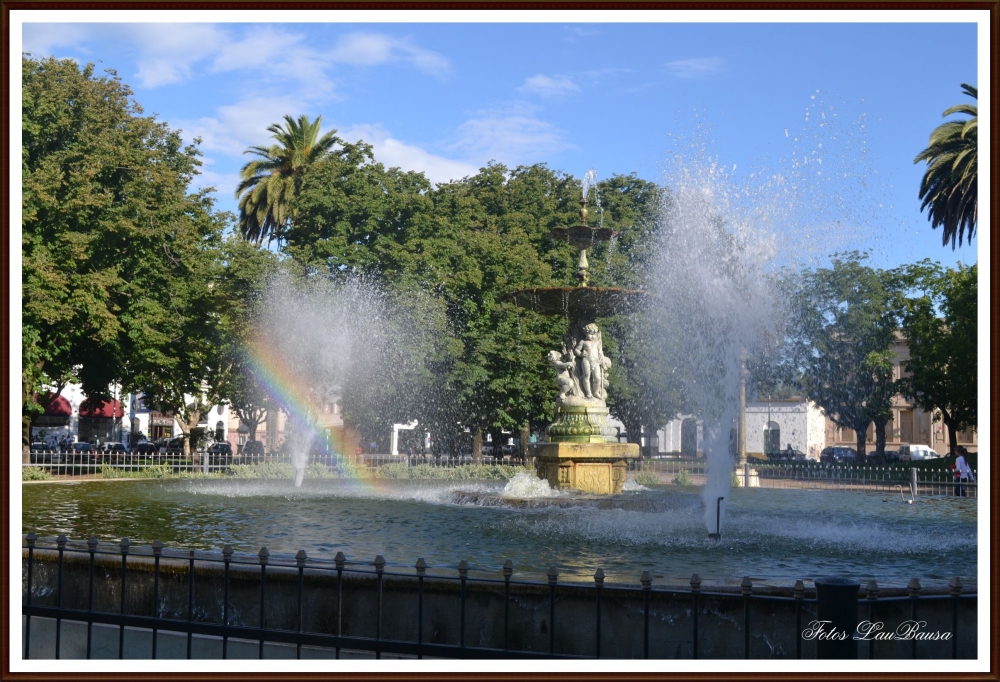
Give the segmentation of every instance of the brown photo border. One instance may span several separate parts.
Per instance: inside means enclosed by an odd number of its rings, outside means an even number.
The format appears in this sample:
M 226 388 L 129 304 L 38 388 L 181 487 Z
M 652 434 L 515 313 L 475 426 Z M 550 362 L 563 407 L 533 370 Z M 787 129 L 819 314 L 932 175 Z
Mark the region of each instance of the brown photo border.
M 991 168 L 993 176 L 989 192 L 992 221 L 987 227 L 994 239 L 1000 236 L 1000 215 L 998 165 L 997 48 L 1000 1 L 884 0 L 875 2 L 815 0 L 723 2 L 687 0 L 679 2 L 598 0 L 471 2 L 467 0 L 347 2 L 288 0 L 175 1 L 153 0 L 107 1 L 83 0 L 0 0 L 0 54 L 7 56 L 10 46 L 10 11 L 27 9 L 78 10 L 220 10 L 224 9 L 263 10 L 275 9 L 426 10 L 467 9 L 516 11 L 594 9 L 629 10 L 955 10 L 990 10 L 990 63 L 994 66 L 991 82 Z M 746 680 L 751 682 L 778 680 L 887 680 L 905 682 L 912 680 L 1000 681 L 998 665 L 998 596 L 997 563 L 999 546 L 997 517 L 998 463 L 996 442 L 991 443 L 992 464 L 989 485 L 994 494 L 988 518 L 992 520 L 990 532 L 990 633 L 978 637 L 979 647 L 989 647 L 989 672 L 975 673 L 936 672 L 916 673 L 836 672 L 748 673 L 692 672 L 670 673 L 631 672 L 613 673 L 471 672 L 399 673 L 395 672 L 207 673 L 157 672 L 97 673 L 14 673 L 10 671 L 9 571 L 9 525 L 0 522 L 0 577 L 3 597 L 0 624 L 0 680 L 7 681 L 199 680 L 203 679 L 237 682 L 273 680 L 413 680 L 539 681 L 580 680 L 599 682 L 614 680 Z M 0 125 L 2 132 L 3 183 L 0 192 L 2 219 L 0 226 L 0 289 L 4 294 L 0 299 L 0 348 L 5 359 L 1 370 L 5 390 L 0 398 L 4 416 L 0 430 L 4 446 L 10 443 L 11 427 L 9 397 L 13 380 L 11 364 L 9 294 L 7 284 L 10 280 L 10 187 L 6 172 L 10 158 L 10 71 L 5 68 L 0 76 Z M 989 377 L 991 394 L 990 427 L 995 441 L 998 410 L 997 369 L 994 363 Z M 0 488 L 0 501 L 4 522 L 10 516 L 10 486 L 20 482 L 6 481 Z M 990 307 L 991 339 L 1000 324 L 1000 307 L 994 294 Z M 991 243 L 990 263 L 997 263 L 998 239 Z M 996 292 L 996 270 L 990 270 L 991 291 Z M 6 480 L 9 471 L 5 465 L 0 474 Z M 990 358 L 996 361 L 991 342 Z

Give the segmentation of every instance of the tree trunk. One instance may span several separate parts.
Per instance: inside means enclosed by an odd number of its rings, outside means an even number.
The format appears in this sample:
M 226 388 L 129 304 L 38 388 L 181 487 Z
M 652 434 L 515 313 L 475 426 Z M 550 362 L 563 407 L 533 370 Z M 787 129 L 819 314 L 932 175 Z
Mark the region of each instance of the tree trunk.
M 870 422 L 863 425 L 863 428 L 854 430 L 856 434 L 857 456 L 857 461 L 860 463 L 864 462 L 866 458 L 866 433 Z
M 876 456 L 880 459 L 884 457 L 885 446 L 886 442 L 886 435 L 885 430 L 889 419 L 876 419 L 874 422 L 875 426 L 876 446 Z
M 957 456 L 957 440 L 958 430 L 956 421 L 951 416 L 947 410 L 939 408 L 942 415 L 942 420 L 947 428 L 949 436 L 949 455 L 953 457 Z M 931 429 L 933 429 L 933 422 L 931 422 Z
M 472 448 L 472 456 L 474 464 L 482 464 L 482 452 L 483 432 L 480 427 L 476 427 L 473 433 Z

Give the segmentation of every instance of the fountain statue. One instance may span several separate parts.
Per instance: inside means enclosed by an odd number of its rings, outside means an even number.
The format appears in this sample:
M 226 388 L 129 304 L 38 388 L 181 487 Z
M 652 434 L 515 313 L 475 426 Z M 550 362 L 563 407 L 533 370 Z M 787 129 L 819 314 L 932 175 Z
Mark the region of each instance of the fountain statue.
M 618 443 L 616 430 L 608 424 L 607 391 L 611 360 L 604 355 L 601 330 L 595 321 L 599 318 L 633 311 L 648 299 L 645 292 L 610 287 L 588 287 L 589 275 L 588 248 L 614 237 L 615 233 L 609 228 L 588 226 L 587 192 L 589 183 L 585 181 L 581 206 L 581 224 L 566 228 L 554 228 L 549 232 L 553 238 L 568 242 L 579 249 L 576 277 L 580 285 L 575 287 L 546 287 L 521 290 L 506 295 L 505 300 L 543 314 L 566 316 L 568 327 L 560 350 L 550 350 L 548 358 L 556 372 L 557 393 L 555 421 L 546 429 L 546 441 L 532 445 L 537 462 L 539 478 L 547 479 L 552 488 L 571 489 L 598 494 L 620 494 L 626 478 L 627 460 L 639 458 L 639 445 Z

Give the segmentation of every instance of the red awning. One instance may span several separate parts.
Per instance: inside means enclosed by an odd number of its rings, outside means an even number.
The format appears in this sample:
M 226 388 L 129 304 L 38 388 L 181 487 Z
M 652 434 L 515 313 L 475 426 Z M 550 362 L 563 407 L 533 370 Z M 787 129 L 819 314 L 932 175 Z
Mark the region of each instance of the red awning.
M 49 403 L 44 412 L 46 416 L 70 417 L 72 413 L 72 408 L 68 400 L 61 395 L 59 395 Z
M 124 411 L 121 403 L 117 400 L 103 401 L 99 404 L 87 399 L 80 406 L 79 417 L 104 418 L 116 418 L 121 419 L 124 415 Z

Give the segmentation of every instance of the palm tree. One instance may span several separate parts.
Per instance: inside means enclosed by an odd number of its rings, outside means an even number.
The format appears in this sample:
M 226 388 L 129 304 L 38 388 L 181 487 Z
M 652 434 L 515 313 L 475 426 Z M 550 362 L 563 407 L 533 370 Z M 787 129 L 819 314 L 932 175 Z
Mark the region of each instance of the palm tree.
M 928 216 L 933 229 L 943 226 L 943 245 L 947 245 L 950 239 L 954 251 L 956 240 L 962 246 L 963 234 L 969 242 L 974 237 L 977 227 L 977 104 L 960 104 L 945 110 L 943 116 L 960 113 L 972 116 L 967 120 L 946 122 L 935 129 L 930 136 L 929 146 L 918 155 L 914 162 L 926 161 L 928 165 L 921 184 L 919 196 L 923 201 L 921 210 L 929 207 Z M 977 100 L 978 96 L 977 88 L 963 83 L 962 87 L 966 94 Z
M 285 114 L 285 127 L 275 123 L 267 128 L 277 142 L 269 147 L 252 146 L 243 153 L 260 157 L 247 163 L 241 170 L 241 180 L 234 195 L 239 199 L 239 229 L 244 238 L 258 243 L 280 237 L 284 229 L 292 220 L 293 201 L 298 190 L 298 180 L 306 169 L 328 153 L 332 146 L 341 142 L 334 129 L 317 140 L 322 117 L 310 122 L 307 115 L 301 115 L 297 121 Z

